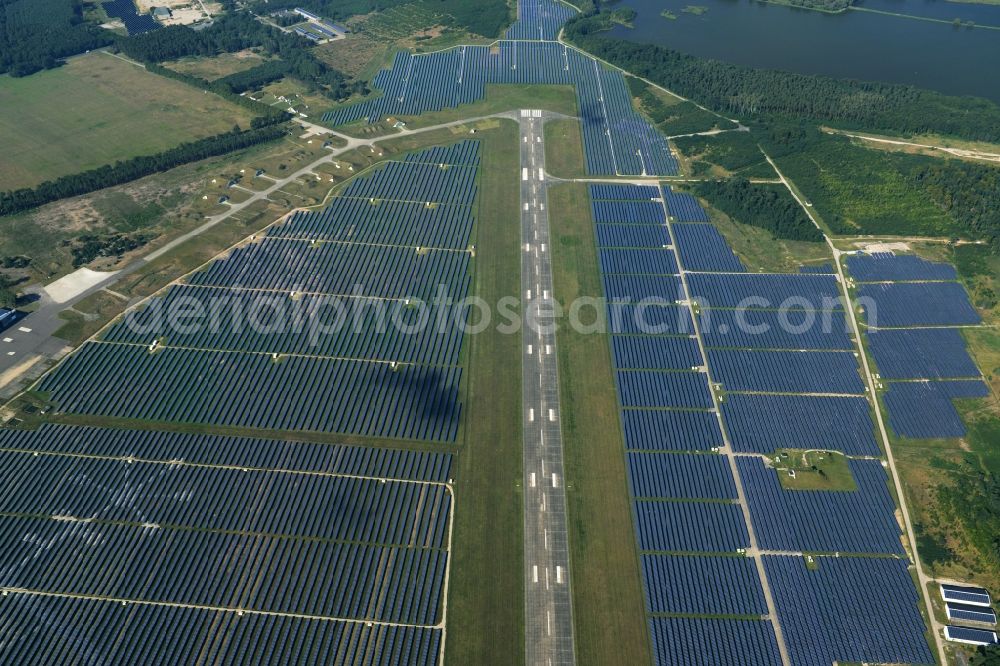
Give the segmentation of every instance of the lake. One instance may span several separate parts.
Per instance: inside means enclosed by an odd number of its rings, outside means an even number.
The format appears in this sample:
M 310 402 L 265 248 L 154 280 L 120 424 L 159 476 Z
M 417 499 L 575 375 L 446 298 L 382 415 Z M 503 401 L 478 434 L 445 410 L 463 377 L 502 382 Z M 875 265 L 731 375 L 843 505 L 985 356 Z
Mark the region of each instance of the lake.
M 853 10 L 834 15 L 747 0 L 624 0 L 619 6 L 632 7 L 637 13 L 633 28 L 618 26 L 609 34 L 637 42 L 658 44 L 681 52 L 745 65 L 848 78 L 905 83 L 959 95 L 976 95 L 1000 102 L 1000 30 L 965 27 Z M 966 4 L 928 0 L 863 0 L 858 7 L 949 20 L 957 18 L 979 24 L 1000 26 L 1000 6 Z M 690 4 L 708 8 L 700 15 L 681 11 Z M 678 17 L 674 21 L 660 15 L 666 8 Z

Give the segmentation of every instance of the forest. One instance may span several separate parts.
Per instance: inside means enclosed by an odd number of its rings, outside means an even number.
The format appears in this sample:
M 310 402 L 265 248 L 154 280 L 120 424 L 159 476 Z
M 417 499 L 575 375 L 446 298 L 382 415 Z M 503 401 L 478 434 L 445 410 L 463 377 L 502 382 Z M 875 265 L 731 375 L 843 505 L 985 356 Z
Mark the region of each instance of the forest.
M 245 13 L 235 13 L 220 18 L 209 28 L 197 31 L 184 26 L 172 26 L 156 31 L 119 40 L 117 44 L 121 52 L 134 59 L 149 63 L 159 63 L 187 56 L 211 56 L 258 47 L 281 60 L 266 62 L 250 70 L 227 77 L 220 88 L 238 93 L 277 79 L 285 75 L 290 75 L 319 90 L 333 100 L 343 99 L 356 92 L 364 93 L 368 90 L 363 82 L 353 82 L 343 74 L 320 61 L 309 50 L 310 42 L 299 36 L 281 32 L 257 21 Z
M 237 128 L 230 132 L 183 144 L 155 155 L 137 157 L 43 183 L 35 187 L 0 193 L 0 215 L 7 215 L 24 211 L 60 199 L 79 195 L 120 184 L 191 162 L 231 152 L 275 140 L 285 135 L 286 131 L 283 125 L 274 124 L 239 132 Z
M 944 237 L 961 236 L 985 239 L 1000 251 L 1000 168 L 981 163 L 879 150 L 859 144 L 847 137 L 827 134 L 806 123 L 780 123 L 756 129 L 754 134 L 782 170 L 815 205 L 832 231 L 839 234 L 923 235 Z
M 332 20 L 342 21 L 352 16 L 409 4 L 423 5 L 434 12 L 451 16 L 454 22 L 454 26 L 482 36 L 497 38 L 513 19 L 513 12 L 506 0 L 299 0 L 258 0 L 253 8 L 260 13 L 267 13 L 284 8 L 303 7 Z
M 102 29 L 84 22 L 78 0 L 0 0 L 0 74 L 7 72 L 13 76 L 25 76 L 44 69 L 50 69 L 58 66 L 60 59 L 110 44 L 113 40 L 112 35 Z
M 771 233 L 775 238 L 800 241 L 823 242 L 823 235 L 784 188 L 780 186 L 756 185 L 743 178 L 705 181 L 697 184 L 694 189 L 695 193 L 736 221 L 763 229 Z
M 622 68 L 699 102 L 718 112 L 755 120 L 782 118 L 806 119 L 836 126 L 909 135 L 930 132 L 974 140 L 1000 142 L 1000 106 L 984 99 L 952 96 L 904 85 L 846 80 L 752 68 L 693 57 L 659 46 L 614 39 L 601 34 L 614 22 L 614 12 L 600 12 L 571 20 L 565 27 L 565 37 L 577 46 Z

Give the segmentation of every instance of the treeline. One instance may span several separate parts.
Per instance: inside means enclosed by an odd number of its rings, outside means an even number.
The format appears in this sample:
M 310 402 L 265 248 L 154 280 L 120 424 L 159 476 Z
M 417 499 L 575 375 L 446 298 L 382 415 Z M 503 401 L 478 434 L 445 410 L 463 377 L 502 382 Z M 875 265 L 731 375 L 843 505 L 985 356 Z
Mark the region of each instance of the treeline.
M 146 64 L 146 69 L 153 73 L 182 82 L 218 95 L 233 103 L 247 108 L 258 115 L 251 119 L 251 128 L 257 128 L 286 121 L 293 117 L 288 112 L 262 103 L 245 96 L 241 96 L 232 90 L 231 86 L 218 81 L 210 82 L 195 76 L 170 69 L 154 63 Z
M 730 121 L 702 109 L 693 103 L 688 101 L 667 105 L 659 98 L 648 83 L 634 77 L 628 77 L 628 83 L 631 94 L 639 100 L 645 113 L 661 132 L 669 136 L 699 132 L 715 129 L 735 129 L 736 125 Z
M 912 180 L 922 186 L 936 204 L 958 222 L 990 242 L 995 250 L 1000 250 L 1000 168 L 955 160 L 936 160 L 925 162 L 911 170 L 909 175 Z
M 1000 142 L 1000 106 L 981 98 L 954 97 L 905 85 L 853 81 L 751 68 L 693 57 L 660 46 L 634 43 L 601 35 L 609 24 L 604 12 L 572 19 L 566 26 L 565 37 L 580 47 L 624 69 L 695 100 L 720 113 L 755 119 L 799 118 L 852 128 L 906 134 L 932 132 L 975 140 Z
M 784 188 L 766 185 L 756 185 L 743 178 L 735 178 L 726 180 L 704 181 L 695 186 L 695 193 L 736 221 L 767 230 L 776 238 L 800 241 L 823 242 L 823 235 Z
M 185 26 L 175 26 L 118 40 L 118 48 L 126 55 L 140 61 L 153 64 L 188 56 L 207 57 L 256 47 L 279 58 L 280 62 L 266 62 L 250 70 L 225 77 L 222 88 L 239 93 L 290 74 L 335 100 L 343 99 L 356 92 L 367 93 L 364 82 L 352 82 L 348 77 L 317 59 L 309 50 L 311 43 L 303 37 L 282 32 L 259 22 L 246 13 L 235 13 L 218 19 L 211 27 L 197 31 Z
M 774 0 L 780 4 L 786 4 L 795 7 L 825 11 L 832 12 L 839 12 L 845 10 L 853 4 L 853 0 Z
M 62 58 L 105 46 L 112 42 L 112 36 L 108 32 L 84 22 L 78 0 L 0 0 L 0 74 L 5 72 L 17 77 L 29 75 L 40 70 L 53 68 L 59 65 Z
M 0 215 L 7 215 L 20 212 L 64 198 L 76 196 L 127 182 L 188 163 L 250 147 L 278 139 L 286 134 L 283 126 L 274 124 L 243 131 L 234 131 L 183 144 L 152 156 L 140 156 L 80 173 L 45 182 L 35 187 L 0 193 Z
M 253 7 L 259 13 L 269 13 L 281 9 L 300 7 L 310 10 L 319 15 L 335 21 L 342 21 L 352 16 L 367 14 L 409 4 L 425 7 L 437 13 L 451 16 L 452 25 L 486 37 L 498 37 L 513 19 L 513 12 L 507 0 L 306 0 L 258 0 Z

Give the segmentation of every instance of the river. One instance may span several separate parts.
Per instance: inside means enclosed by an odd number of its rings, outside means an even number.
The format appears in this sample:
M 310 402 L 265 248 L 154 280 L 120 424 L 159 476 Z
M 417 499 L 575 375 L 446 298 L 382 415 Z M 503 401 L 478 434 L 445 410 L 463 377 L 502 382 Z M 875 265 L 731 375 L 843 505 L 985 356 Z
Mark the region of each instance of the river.
M 745 65 L 848 78 L 905 83 L 959 95 L 976 95 L 1000 102 L 1000 31 L 980 27 L 972 28 L 855 10 L 832 14 L 763 3 L 752 0 L 623 0 L 619 6 L 631 7 L 638 13 L 632 28 L 617 26 L 610 35 L 644 43 L 654 43 L 689 54 Z M 952 3 L 942 0 L 863 0 L 857 7 L 951 21 L 955 19 L 1000 27 L 1000 6 Z M 700 15 L 683 11 L 689 4 L 705 8 Z M 676 20 L 660 16 L 664 9 L 674 13 Z

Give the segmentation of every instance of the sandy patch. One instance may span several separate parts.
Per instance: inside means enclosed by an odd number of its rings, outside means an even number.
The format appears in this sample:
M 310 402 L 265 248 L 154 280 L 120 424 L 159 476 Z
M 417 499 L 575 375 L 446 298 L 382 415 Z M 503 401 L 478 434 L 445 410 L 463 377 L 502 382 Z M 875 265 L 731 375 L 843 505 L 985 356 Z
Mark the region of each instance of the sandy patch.
M 57 280 L 46 286 L 44 290 L 53 301 L 60 304 L 68 301 L 113 275 L 117 271 L 107 272 L 100 272 L 91 270 L 87 268 L 81 268 L 76 271 Z
M 889 253 L 898 251 L 902 252 L 906 252 L 910 250 L 910 246 L 904 242 L 892 242 L 888 243 L 874 243 L 860 244 L 863 251 L 869 254 L 882 253 Z

